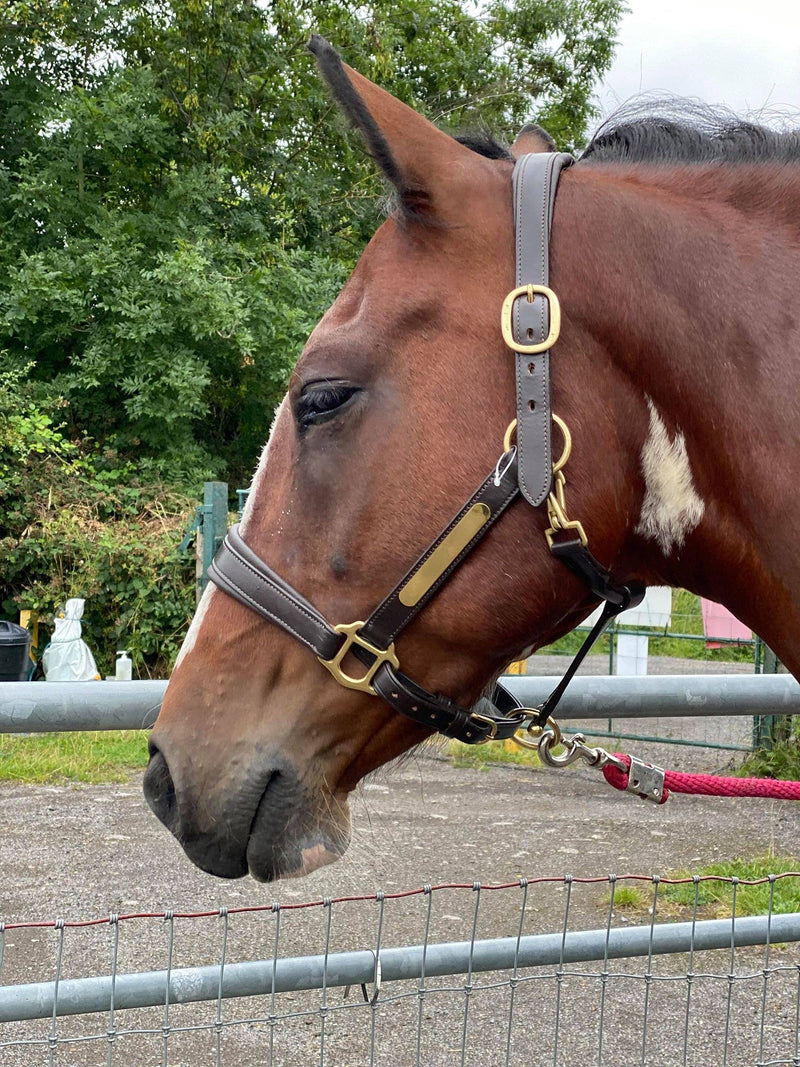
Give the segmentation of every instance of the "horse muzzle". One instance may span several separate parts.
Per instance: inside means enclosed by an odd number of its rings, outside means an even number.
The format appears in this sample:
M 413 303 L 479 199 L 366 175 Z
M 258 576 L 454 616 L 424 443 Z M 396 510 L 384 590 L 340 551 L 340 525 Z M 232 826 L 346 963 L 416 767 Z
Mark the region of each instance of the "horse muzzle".
M 182 761 L 169 755 L 169 743 L 165 737 L 150 742 L 151 756 L 142 787 L 151 810 L 177 839 L 192 862 L 206 872 L 222 878 L 238 878 L 250 873 L 255 879 L 266 882 L 282 878 L 302 876 L 341 857 L 349 842 L 349 811 L 345 799 L 325 797 L 304 785 L 295 769 L 284 761 L 256 756 L 244 772 L 240 761 L 234 760 L 212 791 L 198 789 L 192 779 L 201 776 L 202 763 L 194 758 Z

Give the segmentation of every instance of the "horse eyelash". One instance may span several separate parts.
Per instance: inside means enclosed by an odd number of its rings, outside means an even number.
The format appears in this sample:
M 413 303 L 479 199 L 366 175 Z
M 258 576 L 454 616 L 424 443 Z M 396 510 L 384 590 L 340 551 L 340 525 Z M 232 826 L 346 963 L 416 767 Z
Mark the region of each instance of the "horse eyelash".
M 320 421 L 325 421 L 326 417 L 333 416 L 358 390 L 356 386 L 321 384 L 317 386 L 310 386 L 298 399 L 295 409 L 295 416 L 301 431 Z

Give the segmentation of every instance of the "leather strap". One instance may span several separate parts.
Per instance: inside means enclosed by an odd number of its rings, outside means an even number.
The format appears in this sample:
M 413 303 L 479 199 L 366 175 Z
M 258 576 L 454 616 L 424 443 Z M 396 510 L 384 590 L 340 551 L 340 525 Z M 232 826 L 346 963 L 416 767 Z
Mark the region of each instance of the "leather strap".
M 515 448 L 501 457 L 495 468 L 388 597 L 384 599 L 359 632 L 361 637 L 376 648 L 387 649 L 394 637 L 409 623 L 468 554 L 474 548 L 518 494 Z M 243 540 L 236 525 L 230 529 L 208 571 L 209 578 L 224 591 L 293 636 L 323 660 L 332 660 L 347 640 L 307 600 L 260 559 Z M 483 698 L 474 709 L 464 708 L 446 697 L 425 690 L 387 662 L 383 662 L 372 679 L 373 690 L 395 710 L 426 727 L 470 744 L 511 737 L 525 723 L 525 716 L 515 712 L 521 705 L 505 690 L 496 684 L 491 698 Z M 403 604 L 399 594 L 468 511 L 477 504 L 487 507 L 490 515 L 424 594 L 412 605 Z M 351 644 L 351 652 L 368 667 L 377 659 L 360 644 Z
M 291 634 L 322 659 L 332 659 L 343 643 L 343 636 L 329 626 L 326 620 L 307 600 L 263 562 L 241 538 L 238 524 L 230 528 L 217 554 L 208 569 L 208 576 L 216 585 L 263 617 Z
M 550 233 L 556 191 L 561 170 L 575 162 L 570 155 L 558 153 L 532 153 L 519 158 L 513 172 L 513 191 L 516 240 L 516 287 L 531 284 L 547 286 L 549 281 L 548 256 Z M 526 500 L 535 507 L 543 503 L 550 491 L 552 480 L 550 379 L 549 370 L 549 350 L 536 354 L 515 353 L 517 438 L 520 489 Z M 512 333 L 517 342 L 526 345 L 542 343 L 548 335 L 550 323 L 548 300 L 538 294 L 531 303 L 524 297 L 516 299 L 512 317 Z
M 618 607 L 618 612 L 637 606 L 644 597 L 645 589 L 639 582 L 632 582 L 628 585 L 620 585 L 613 582 L 609 571 L 599 563 L 586 546 L 577 538 L 569 538 L 565 540 L 554 540 L 550 547 L 551 553 L 574 572 L 589 588 L 591 592 L 601 600 Z
M 363 636 L 377 647 L 386 648 L 438 591 L 466 556 L 486 534 L 519 493 L 515 447 L 501 457 L 495 469 L 410 569 L 394 589 L 372 613 L 362 629 Z M 412 605 L 404 604 L 400 597 L 403 590 L 463 518 L 477 505 L 488 507 L 489 515 L 482 526 L 422 596 Z

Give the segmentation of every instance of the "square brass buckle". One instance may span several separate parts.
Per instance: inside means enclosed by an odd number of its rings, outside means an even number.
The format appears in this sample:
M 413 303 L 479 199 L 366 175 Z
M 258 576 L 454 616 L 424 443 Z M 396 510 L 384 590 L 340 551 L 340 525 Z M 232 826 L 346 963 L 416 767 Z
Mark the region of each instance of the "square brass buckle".
M 389 662 L 395 669 L 399 669 L 399 661 L 395 653 L 394 642 L 390 643 L 386 650 L 379 649 L 361 637 L 358 631 L 365 625 L 364 621 L 356 621 L 348 624 L 336 624 L 333 629 L 345 636 L 345 640 L 335 656 L 328 661 L 318 657 L 319 661 L 333 676 L 339 684 L 346 688 L 371 694 L 377 695 L 372 685 L 372 679 L 383 663 Z M 366 672 L 362 677 L 356 678 L 344 672 L 341 666 L 343 659 L 352 647 L 354 643 L 376 657 L 375 662 L 366 668 Z
M 508 347 L 519 353 L 534 354 L 543 352 L 551 348 L 559 337 L 561 321 L 560 303 L 555 293 L 547 286 L 529 284 L 514 289 L 504 299 L 501 310 L 501 328 L 504 341 Z M 512 323 L 513 303 L 520 297 L 526 297 L 529 303 L 533 302 L 535 294 L 544 297 L 547 301 L 549 309 L 549 333 L 543 341 L 532 344 L 523 344 L 514 338 Z
M 494 719 L 474 711 L 472 711 L 469 717 L 470 721 L 476 724 L 480 724 L 489 726 L 489 732 L 478 744 L 484 744 L 497 738 L 498 724 Z

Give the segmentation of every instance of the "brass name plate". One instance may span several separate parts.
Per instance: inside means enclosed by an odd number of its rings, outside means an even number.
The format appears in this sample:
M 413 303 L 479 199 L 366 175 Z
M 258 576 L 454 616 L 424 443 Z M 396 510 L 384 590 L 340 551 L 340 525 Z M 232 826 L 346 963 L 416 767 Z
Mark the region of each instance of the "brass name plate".
M 401 603 L 409 607 L 415 606 L 490 518 L 491 512 L 486 504 L 474 504 L 459 521 L 419 569 L 400 590 L 398 596 Z

